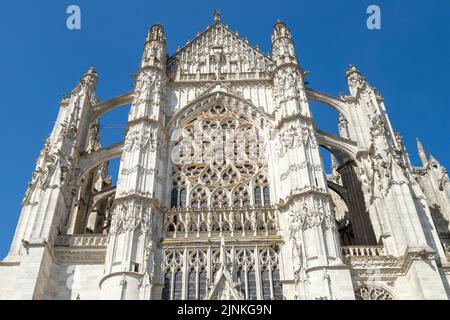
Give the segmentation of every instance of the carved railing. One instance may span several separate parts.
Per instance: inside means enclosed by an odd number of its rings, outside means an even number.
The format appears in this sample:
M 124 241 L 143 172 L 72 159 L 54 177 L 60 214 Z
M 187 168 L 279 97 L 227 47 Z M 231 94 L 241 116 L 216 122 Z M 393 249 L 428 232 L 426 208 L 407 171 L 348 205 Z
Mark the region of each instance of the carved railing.
M 277 209 L 273 207 L 252 207 L 242 208 L 200 209 L 189 208 L 175 209 L 169 210 L 166 214 L 164 231 L 167 238 L 181 238 L 207 236 L 218 236 L 222 234 L 226 234 L 230 236 L 241 236 L 276 235 L 279 229 L 279 213 Z
M 62 235 L 58 236 L 56 242 L 56 246 L 84 247 L 106 247 L 108 242 L 108 235 L 99 235 Z
M 252 72 L 230 73 L 222 73 L 218 76 L 223 80 L 246 80 L 263 79 L 270 80 L 270 73 L 263 71 L 259 72 Z M 180 74 L 180 81 L 210 81 L 217 80 L 217 74 L 213 73 L 203 73 L 199 74 Z
M 385 256 L 385 252 L 383 247 L 381 246 L 343 246 L 342 249 L 343 254 L 346 258 L 361 257 L 370 257 Z

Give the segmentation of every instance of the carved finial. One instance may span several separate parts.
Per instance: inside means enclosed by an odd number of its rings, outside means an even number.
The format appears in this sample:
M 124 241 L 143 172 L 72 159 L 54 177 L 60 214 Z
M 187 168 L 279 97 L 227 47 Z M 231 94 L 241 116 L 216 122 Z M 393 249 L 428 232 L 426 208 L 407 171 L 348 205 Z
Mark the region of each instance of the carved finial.
M 221 17 L 221 15 L 220 11 L 216 9 L 216 11 L 215 9 L 213 16 L 214 14 L 214 21 L 220 21 Z
M 229 30 L 229 26 L 228 21 L 225 26 L 227 30 L 228 28 Z
M 190 43 L 190 39 L 188 38 L 186 41 L 185 45 L 188 45 Z
M 356 96 L 359 89 L 363 87 L 363 86 L 368 84 L 366 80 L 357 67 L 352 64 L 349 64 L 348 71 L 347 69 L 346 76 L 350 92 L 352 96 Z
M 428 164 L 428 160 L 425 149 L 424 148 L 419 138 L 416 138 L 417 145 L 419 156 L 421 160 L 423 165 L 426 166 Z
M 179 45 L 177 45 L 177 47 L 176 51 L 179 52 L 177 51 L 181 50 L 181 46 Z
M 352 74 L 356 73 L 357 74 L 361 76 L 362 77 L 360 70 L 354 65 L 350 63 L 346 73 L 347 78 Z
M 244 40 L 244 42 L 248 43 L 248 37 L 245 37 Z
M 96 74 L 95 67 L 95 65 L 91 65 L 86 73 L 86 74 L 90 74 L 91 75 Z
M 239 32 L 237 28 L 235 32 L 236 36 L 239 36 Z
M 86 72 L 85 72 L 80 80 L 80 84 L 86 89 L 86 88 L 90 88 L 95 90 L 95 86 L 97 81 L 98 75 L 96 71 L 95 70 L 95 66 L 93 65 L 92 64 Z
M 259 44 L 256 44 L 255 48 L 258 52 L 260 48 L 259 49 Z

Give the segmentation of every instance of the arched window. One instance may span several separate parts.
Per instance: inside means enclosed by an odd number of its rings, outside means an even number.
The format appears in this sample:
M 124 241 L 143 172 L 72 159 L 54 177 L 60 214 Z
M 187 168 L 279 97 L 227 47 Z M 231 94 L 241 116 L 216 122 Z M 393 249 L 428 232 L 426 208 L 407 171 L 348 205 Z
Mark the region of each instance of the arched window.
M 238 269 L 237 275 L 240 283 L 240 287 L 244 295 L 247 300 L 253 300 L 257 299 L 256 278 L 256 274 L 254 269 L 254 265 L 255 261 L 254 251 L 249 249 L 242 249 L 237 253 L 236 258 L 236 262 Z
M 171 250 L 166 252 L 163 264 L 165 269 L 164 278 L 164 286 L 162 292 L 162 300 L 182 300 L 182 277 L 183 257 L 181 253 L 175 250 Z
M 283 300 L 282 285 L 280 279 L 280 275 L 278 265 L 278 252 L 271 248 L 267 248 L 260 251 L 259 259 L 260 259 L 261 276 L 262 294 L 264 300 Z
M 271 204 L 270 195 L 270 191 L 268 181 L 266 176 L 263 172 L 256 177 L 254 184 L 254 202 L 256 206 L 268 206 Z
M 188 286 L 187 291 L 189 300 L 201 300 L 204 298 L 206 291 L 206 255 L 204 251 L 200 250 L 196 250 L 191 252 L 189 258 L 189 263 Z

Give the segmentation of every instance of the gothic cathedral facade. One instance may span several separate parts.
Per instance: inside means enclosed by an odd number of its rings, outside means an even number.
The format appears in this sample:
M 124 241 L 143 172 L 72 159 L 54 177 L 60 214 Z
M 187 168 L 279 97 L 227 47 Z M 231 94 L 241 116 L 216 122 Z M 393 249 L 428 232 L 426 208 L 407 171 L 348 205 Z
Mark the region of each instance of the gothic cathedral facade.
M 335 300 L 448 299 L 450 295 L 450 182 L 446 171 L 417 141 L 422 166 L 413 166 L 400 136 L 392 127 L 381 94 L 374 89 L 355 66 L 350 66 L 346 74 L 350 94 L 335 97 L 307 87 L 305 80 L 306 73 L 299 64 L 290 29 L 280 20 L 275 25 L 271 36 L 272 54 L 264 54 L 220 21 L 220 13 L 215 12 L 214 22 L 171 56 L 167 55 L 165 34 L 162 25 L 153 25 L 147 35 L 142 59 L 132 91 L 102 102 L 96 95 L 97 72 L 91 67 L 67 97 L 62 99 L 57 120 L 43 147 L 23 201 L 23 207 L 9 255 L 0 263 L 0 299 L 90 299 L 163 300 L 242 299 Z M 131 105 L 123 142 L 105 147 L 101 145 L 99 118 L 113 108 Z M 332 108 L 339 113 L 339 137 L 318 128 L 311 112 L 311 100 Z M 113 184 L 108 172 L 108 162 L 115 158 L 121 159 L 117 185 Z M 332 174 L 325 173 L 320 147 L 332 153 Z

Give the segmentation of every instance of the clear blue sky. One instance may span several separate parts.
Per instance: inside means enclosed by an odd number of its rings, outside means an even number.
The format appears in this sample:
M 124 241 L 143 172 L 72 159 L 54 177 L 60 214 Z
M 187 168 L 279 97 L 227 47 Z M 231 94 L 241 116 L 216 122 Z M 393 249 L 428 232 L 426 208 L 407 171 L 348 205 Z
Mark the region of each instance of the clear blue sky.
M 347 91 L 345 72 L 349 61 L 358 66 L 371 83 L 384 95 L 389 114 L 395 128 L 402 133 L 413 162 L 419 164 L 414 139 L 419 135 L 427 150 L 450 169 L 450 119 L 448 110 L 450 106 L 449 76 L 450 72 L 450 0 L 412 1 L 399 0 L 291 1 L 243 1 L 147 1 L 118 1 L 52 0 L 30 1 L 2 1 L 0 12 L 0 75 L 2 156 L 0 162 L 2 180 L 0 184 L 0 258 L 7 253 L 21 209 L 21 201 L 44 140 L 51 130 L 58 111 L 60 97 L 71 90 L 82 74 L 91 64 L 95 64 L 100 76 L 98 94 L 103 100 L 131 89 L 132 81 L 129 75 L 137 70 L 147 29 L 156 22 L 164 24 L 170 53 L 212 22 L 212 13 L 215 8 L 221 9 L 223 20 L 254 44 L 258 43 L 263 51 L 270 51 L 270 35 L 273 25 L 280 17 L 292 30 L 301 65 L 311 73 L 308 79 L 311 87 L 335 95 Z M 82 12 L 82 31 L 69 31 L 66 27 L 66 8 L 71 4 L 80 5 Z M 382 30 L 372 32 L 366 28 L 366 8 L 371 4 L 380 5 L 382 12 Z M 314 112 L 320 127 L 336 132 L 335 114 L 314 104 Z M 102 118 L 102 124 L 123 125 L 126 121 L 127 111 L 125 107 Z M 105 145 L 120 140 L 121 129 L 108 129 L 103 135 Z

